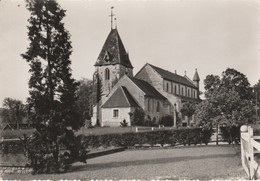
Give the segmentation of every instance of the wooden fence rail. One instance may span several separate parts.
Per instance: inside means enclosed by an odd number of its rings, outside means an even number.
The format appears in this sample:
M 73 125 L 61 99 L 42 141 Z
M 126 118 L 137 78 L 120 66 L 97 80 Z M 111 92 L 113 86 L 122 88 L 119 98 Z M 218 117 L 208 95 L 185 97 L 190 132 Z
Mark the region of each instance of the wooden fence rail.
M 258 160 L 256 160 L 255 154 L 256 154 L 260 153 L 260 143 L 257 141 L 255 140 L 260 140 L 260 136 L 254 136 L 253 133 L 253 128 L 252 128 L 249 126 L 242 126 L 241 129 L 241 157 L 242 165 L 250 180 L 257 179 L 259 179 L 260 177 L 260 171 L 259 167 Z
M 20 139 L 19 138 L 5 139 L 3 136 L 0 140 L 0 142 L 11 141 L 20 141 Z

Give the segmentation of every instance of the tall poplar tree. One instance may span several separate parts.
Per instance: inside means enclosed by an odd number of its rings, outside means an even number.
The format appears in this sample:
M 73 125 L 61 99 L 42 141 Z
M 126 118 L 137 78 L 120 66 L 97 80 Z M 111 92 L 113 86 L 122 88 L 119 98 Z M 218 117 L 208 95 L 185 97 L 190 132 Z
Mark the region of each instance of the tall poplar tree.
M 79 129 L 83 124 L 78 113 L 76 103 L 77 98 L 75 93 L 77 89 L 78 83 L 72 77 L 70 65 L 71 65 L 70 57 L 72 50 L 69 32 L 64 27 L 62 20 L 65 16 L 65 10 L 62 9 L 55 0 L 26 0 L 27 4 L 26 6 L 30 13 L 28 31 L 28 36 L 30 44 L 26 52 L 21 56 L 29 63 L 31 76 L 29 80 L 30 96 L 28 100 L 31 109 L 31 113 L 30 117 L 36 126 L 36 131 L 33 138 L 27 145 L 28 155 L 35 172 L 57 172 L 60 168 L 64 166 L 64 158 L 70 158 L 79 156 L 79 146 L 74 145 L 77 143 L 74 131 Z M 67 152 L 61 151 L 61 148 L 68 150 Z

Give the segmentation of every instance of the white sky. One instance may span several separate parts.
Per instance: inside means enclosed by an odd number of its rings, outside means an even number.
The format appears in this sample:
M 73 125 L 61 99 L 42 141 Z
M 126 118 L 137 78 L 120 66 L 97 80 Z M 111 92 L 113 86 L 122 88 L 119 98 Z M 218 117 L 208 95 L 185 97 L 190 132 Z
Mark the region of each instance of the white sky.
M 73 77 L 79 80 L 82 77 L 91 79 L 94 71 L 94 64 L 99 54 L 105 40 L 110 30 L 110 7 L 114 6 L 114 13 L 116 14 L 118 30 L 125 47 L 129 52 L 131 61 L 134 67 L 134 73 L 138 72 L 143 65 L 147 62 L 173 72 L 177 70 L 177 74 L 184 75 L 185 69 L 191 80 L 197 67 L 201 80 L 200 85 L 203 91 L 203 81 L 207 75 L 212 74 L 220 75 L 227 67 L 234 68 L 246 75 L 252 85 L 256 84 L 260 77 L 260 2 L 256 0 L 196 0 L 152 1 L 116 1 L 58 0 L 62 8 L 68 11 L 64 20 L 66 30 L 70 31 L 73 49 L 73 53 L 71 57 L 72 63 Z M 27 20 L 30 14 L 25 7 L 25 2 L 18 0 L 13 1 L 7 0 L 0 0 L 0 106 L 5 96 L 25 101 L 28 94 L 29 65 L 21 58 L 20 54 L 24 53 L 29 44 L 27 37 Z

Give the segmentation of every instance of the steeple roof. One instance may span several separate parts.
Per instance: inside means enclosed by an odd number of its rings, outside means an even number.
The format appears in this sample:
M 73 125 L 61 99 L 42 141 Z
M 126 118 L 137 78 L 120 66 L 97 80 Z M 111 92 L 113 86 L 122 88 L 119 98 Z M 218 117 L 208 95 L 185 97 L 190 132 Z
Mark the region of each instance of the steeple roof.
M 95 66 L 111 65 L 120 64 L 125 66 L 129 68 L 133 68 L 133 67 L 130 61 L 129 56 L 125 49 L 121 39 L 117 30 L 118 29 L 111 29 L 111 30 L 105 42 L 101 51 L 95 64 Z
M 197 69 L 196 69 L 193 79 L 193 81 L 200 81 L 199 75 L 198 74 Z

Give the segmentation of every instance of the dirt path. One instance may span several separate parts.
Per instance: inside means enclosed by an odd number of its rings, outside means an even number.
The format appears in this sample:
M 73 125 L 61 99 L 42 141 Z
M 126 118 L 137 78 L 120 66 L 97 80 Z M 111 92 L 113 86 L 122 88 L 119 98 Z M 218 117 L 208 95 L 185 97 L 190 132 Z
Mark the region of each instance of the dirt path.
M 122 152 L 96 158 L 88 160 L 88 164 L 85 165 L 78 163 L 72 166 L 71 172 L 63 174 L 35 175 L 19 175 L 15 174 L 2 176 L 3 179 L 20 179 L 24 180 L 33 179 L 51 179 L 55 180 L 60 179 L 111 179 L 115 180 L 122 179 L 169 179 L 173 180 L 178 179 L 198 179 L 202 180 L 217 179 L 247 179 L 244 171 L 241 165 L 239 147 L 225 146 L 210 146 L 204 147 L 197 146 L 199 147 L 187 147 L 171 149 L 143 150 L 129 150 Z

